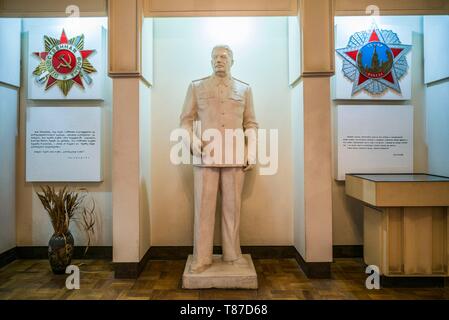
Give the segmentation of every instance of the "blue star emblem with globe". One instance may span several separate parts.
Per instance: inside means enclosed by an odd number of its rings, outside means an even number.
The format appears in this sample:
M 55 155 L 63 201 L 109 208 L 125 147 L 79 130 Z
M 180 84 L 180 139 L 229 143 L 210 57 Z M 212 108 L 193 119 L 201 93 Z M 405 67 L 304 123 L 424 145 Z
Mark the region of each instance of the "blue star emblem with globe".
M 336 50 L 337 54 L 343 59 L 343 64 L 342 71 L 345 77 L 353 82 L 352 96 L 363 90 L 372 95 L 381 95 L 390 89 L 401 95 L 401 90 L 399 82 L 406 74 L 409 68 L 406 57 L 413 46 L 402 44 L 397 34 L 390 30 L 380 30 L 375 23 L 372 27 L 369 31 L 356 32 L 350 38 L 346 47 Z

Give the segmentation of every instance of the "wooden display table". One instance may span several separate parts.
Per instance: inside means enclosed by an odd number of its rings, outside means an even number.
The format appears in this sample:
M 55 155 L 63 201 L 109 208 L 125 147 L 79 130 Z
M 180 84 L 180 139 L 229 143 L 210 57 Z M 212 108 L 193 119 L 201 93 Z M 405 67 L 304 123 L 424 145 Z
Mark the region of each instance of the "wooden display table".
M 346 179 L 346 194 L 364 202 L 364 259 L 366 264 L 378 266 L 382 275 L 390 277 L 400 276 L 431 277 L 442 277 L 449 276 L 448 269 L 448 253 L 449 243 L 448 230 L 449 178 L 445 177 L 423 174 L 347 174 Z

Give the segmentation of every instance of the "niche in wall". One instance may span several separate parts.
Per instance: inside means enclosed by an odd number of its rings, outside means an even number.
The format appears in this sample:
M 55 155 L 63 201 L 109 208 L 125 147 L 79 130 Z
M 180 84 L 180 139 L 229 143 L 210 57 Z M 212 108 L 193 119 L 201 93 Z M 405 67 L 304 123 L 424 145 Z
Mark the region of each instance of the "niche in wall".
M 289 33 L 289 17 L 207 17 L 203 18 L 154 18 L 152 43 L 153 49 L 153 85 L 151 91 L 151 162 L 152 190 L 150 203 L 152 245 L 191 245 L 193 234 L 193 178 L 191 165 L 173 165 L 169 160 L 170 149 L 173 144 L 169 140 L 171 131 L 179 127 L 179 118 L 188 86 L 191 81 L 212 75 L 211 58 L 211 49 L 218 44 L 227 44 L 232 48 L 235 62 L 231 72 L 234 77 L 249 84 L 252 88 L 256 115 L 260 128 L 277 130 L 279 151 L 275 164 L 273 159 L 271 165 L 276 165 L 273 175 L 259 176 L 259 168 L 247 174 L 243 194 L 241 233 L 242 245 L 291 245 L 293 241 L 293 207 L 292 174 L 293 160 L 292 151 L 290 83 L 296 80 L 299 74 L 299 49 L 290 43 L 289 49 L 289 39 L 297 39 L 297 35 Z M 219 224 L 217 221 L 216 243 L 220 243 L 219 234 Z M 291 58 L 289 64 L 289 50 L 292 56 L 298 54 L 297 59 Z

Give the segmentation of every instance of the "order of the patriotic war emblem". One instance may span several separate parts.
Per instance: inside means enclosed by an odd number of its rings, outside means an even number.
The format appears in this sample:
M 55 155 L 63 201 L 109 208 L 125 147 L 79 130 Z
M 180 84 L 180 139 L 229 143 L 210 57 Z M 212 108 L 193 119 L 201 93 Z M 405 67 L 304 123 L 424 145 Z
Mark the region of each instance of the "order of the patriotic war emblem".
M 35 52 L 32 54 L 40 59 L 40 63 L 33 72 L 37 82 L 42 85 L 45 85 L 45 90 L 47 90 L 56 84 L 66 97 L 74 84 L 84 89 L 83 79 L 89 86 L 92 82 L 92 78 L 88 75 L 97 71 L 92 65 L 87 58 L 96 51 L 94 50 L 84 50 L 84 35 L 80 35 L 70 39 L 67 38 L 64 29 L 59 40 L 48 36 L 44 36 L 44 42 L 45 52 Z
M 389 89 L 401 95 L 401 90 L 399 82 L 406 74 L 409 68 L 406 57 L 413 46 L 402 44 L 397 34 L 391 30 L 380 30 L 374 23 L 371 30 L 358 32 L 354 33 L 350 38 L 347 47 L 336 50 L 337 54 L 343 59 L 343 67 L 342 69 L 344 76 L 353 82 L 352 95 L 364 90 L 372 95 L 379 95 L 383 94 Z

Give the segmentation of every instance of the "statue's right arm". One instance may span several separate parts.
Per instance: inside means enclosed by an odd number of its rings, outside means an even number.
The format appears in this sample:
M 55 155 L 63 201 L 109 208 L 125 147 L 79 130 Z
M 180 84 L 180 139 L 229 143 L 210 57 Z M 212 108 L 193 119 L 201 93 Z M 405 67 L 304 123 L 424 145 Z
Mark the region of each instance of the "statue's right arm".
M 193 127 L 194 123 L 198 118 L 197 109 L 197 104 L 195 91 L 195 87 L 192 82 L 188 88 L 184 103 L 182 112 L 180 118 L 180 127 L 188 131 L 190 140 L 189 141 L 190 149 L 193 154 L 198 155 L 202 153 L 200 140 L 196 137 L 194 137 Z

